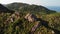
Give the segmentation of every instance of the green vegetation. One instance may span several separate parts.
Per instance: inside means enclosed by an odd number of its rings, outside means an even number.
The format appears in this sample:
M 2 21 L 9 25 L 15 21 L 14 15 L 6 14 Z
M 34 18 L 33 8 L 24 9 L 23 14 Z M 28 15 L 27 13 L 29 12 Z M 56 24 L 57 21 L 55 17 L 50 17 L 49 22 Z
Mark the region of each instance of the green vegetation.
M 10 9 L 22 12 L 28 12 L 29 11 L 33 13 L 44 13 L 48 14 L 52 13 L 56 13 L 56 11 L 50 10 L 45 7 L 36 5 L 32 5 L 21 3 L 10 3 L 12 4 L 7 4 L 6 7 Z
M 0 34 L 29 34 L 29 31 L 31 31 L 31 28 L 38 22 L 29 22 L 29 21 L 24 19 L 24 16 L 28 13 L 30 12 L 31 13 L 37 16 L 37 18 L 41 18 L 43 20 L 48 22 L 48 26 L 52 28 L 60 31 L 60 13 L 55 12 L 57 11 L 50 10 L 42 6 L 32 5 L 20 3 L 14 3 L 6 5 L 7 8 L 14 10 L 20 13 L 19 15 L 20 17 L 17 21 L 17 19 L 14 20 L 16 21 L 10 22 L 5 23 L 5 22 L 7 19 L 8 18 L 13 14 L 9 13 L 1 13 L 0 16 Z M 40 25 L 36 30 L 34 33 L 35 34 L 55 34 L 51 32 L 54 30 L 47 28 L 41 24 L 41 20 L 40 22 Z

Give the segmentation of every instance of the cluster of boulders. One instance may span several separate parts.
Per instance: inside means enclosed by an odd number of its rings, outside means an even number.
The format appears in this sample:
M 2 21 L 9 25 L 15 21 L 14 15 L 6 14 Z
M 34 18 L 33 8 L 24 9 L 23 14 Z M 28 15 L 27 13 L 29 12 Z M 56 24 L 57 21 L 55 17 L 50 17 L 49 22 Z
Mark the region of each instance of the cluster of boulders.
M 16 12 L 10 16 L 8 17 L 10 18 L 6 18 L 8 19 L 4 22 L 6 23 L 10 22 L 14 22 L 16 20 L 20 18 L 19 13 L 20 12 Z

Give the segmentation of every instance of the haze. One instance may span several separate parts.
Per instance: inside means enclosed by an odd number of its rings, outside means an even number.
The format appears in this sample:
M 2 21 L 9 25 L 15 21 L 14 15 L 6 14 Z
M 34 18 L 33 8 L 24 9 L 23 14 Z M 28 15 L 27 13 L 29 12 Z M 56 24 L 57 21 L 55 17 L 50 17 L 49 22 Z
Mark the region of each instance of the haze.
M 60 6 L 59 2 L 60 4 L 60 0 L 0 0 L 0 3 L 3 4 L 7 4 L 15 2 L 20 2 L 24 3 L 33 4 L 45 6 Z

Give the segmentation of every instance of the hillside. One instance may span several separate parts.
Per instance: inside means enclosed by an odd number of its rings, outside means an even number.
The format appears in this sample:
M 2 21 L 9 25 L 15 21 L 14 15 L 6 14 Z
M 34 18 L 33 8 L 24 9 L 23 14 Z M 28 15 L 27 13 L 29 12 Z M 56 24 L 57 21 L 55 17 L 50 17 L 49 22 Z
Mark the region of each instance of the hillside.
M 1 4 L 0 5 L 0 14 L 1 12 L 6 13 L 13 13 L 14 11 L 9 9 L 5 7 Z
M 23 3 L 18 3 L 14 2 L 16 3 L 7 4 L 6 6 L 7 8 L 19 11 L 24 11 L 22 12 L 26 11 L 25 12 L 29 11 L 35 13 L 33 12 L 38 13 L 44 13 L 48 14 L 51 13 L 55 13 L 57 11 L 50 10 L 45 7 L 40 5 L 41 6 L 35 5 L 31 5 Z
M 12 3 L 12 4 L 7 4 L 7 5 L 5 5 L 5 7 L 3 5 L 0 5 L 2 7 L 0 8 L 0 12 L 1 10 L 4 10 L 4 11 L 3 11 L 0 13 L 0 34 L 60 34 L 60 13 L 56 12 L 57 11 L 49 10 L 49 9 L 43 6 L 38 6 L 38 5 L 29 5 L 29 4 L 25 4 L 25 3 Z M 7 10 L 5 13 L 5 10 Z M 12 10 L 12 11 L 9 11 L 9 10 Z M 8 13 L 7 11 L 9 11 Z M 2 9 L 3 8 L 3 9 Z

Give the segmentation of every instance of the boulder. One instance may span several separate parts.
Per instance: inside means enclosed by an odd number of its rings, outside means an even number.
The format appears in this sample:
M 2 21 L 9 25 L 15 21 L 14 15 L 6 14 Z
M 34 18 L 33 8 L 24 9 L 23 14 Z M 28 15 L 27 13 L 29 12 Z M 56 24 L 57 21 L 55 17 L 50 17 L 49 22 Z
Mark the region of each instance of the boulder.
M 29 22 L 33 22 L 37 20 L 37 17 L 33 14 L 29 13 L 25 16 L 25 20 L 26 18 Z

